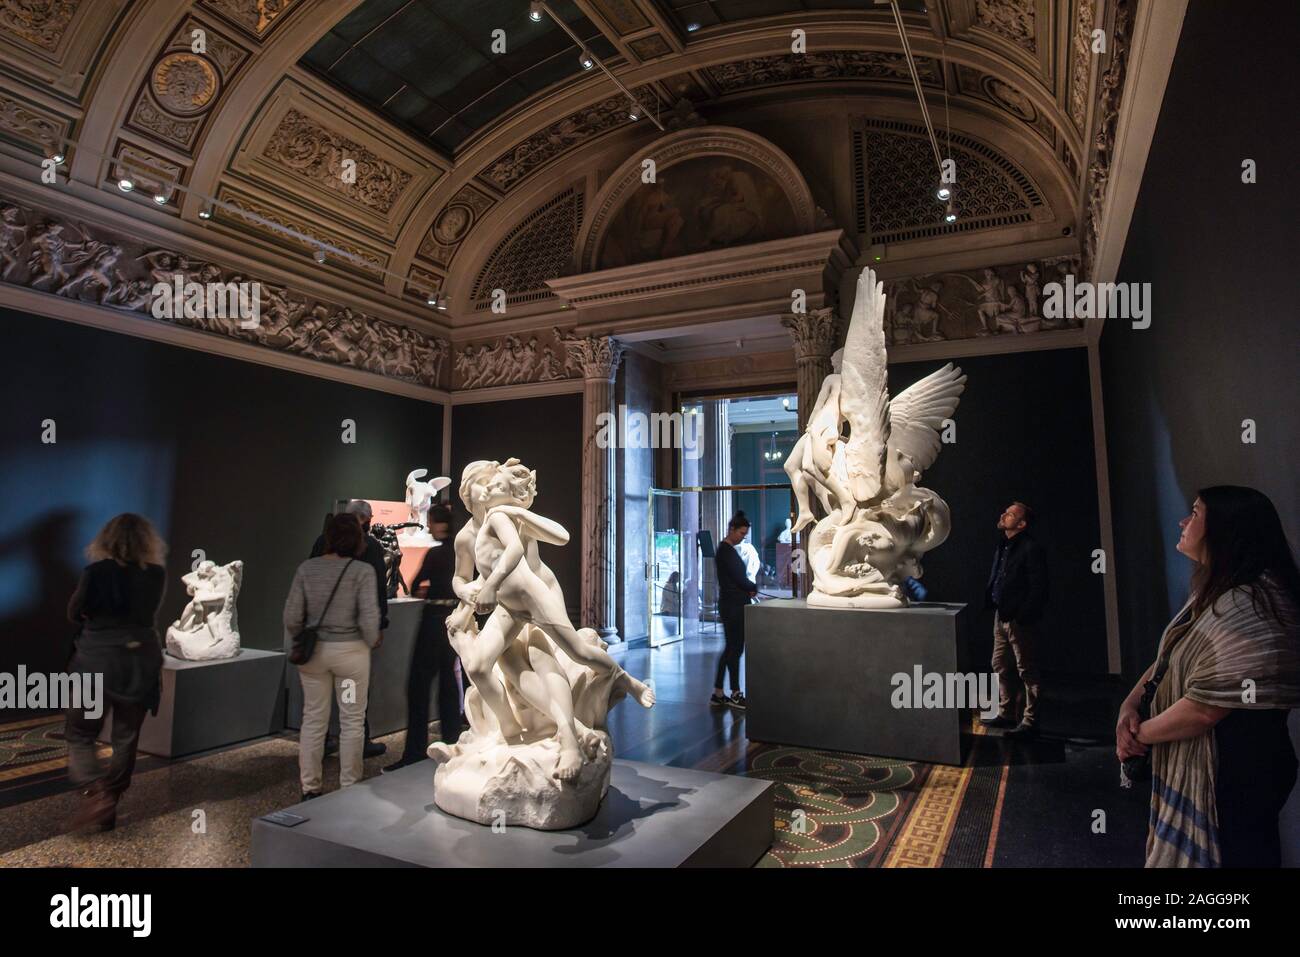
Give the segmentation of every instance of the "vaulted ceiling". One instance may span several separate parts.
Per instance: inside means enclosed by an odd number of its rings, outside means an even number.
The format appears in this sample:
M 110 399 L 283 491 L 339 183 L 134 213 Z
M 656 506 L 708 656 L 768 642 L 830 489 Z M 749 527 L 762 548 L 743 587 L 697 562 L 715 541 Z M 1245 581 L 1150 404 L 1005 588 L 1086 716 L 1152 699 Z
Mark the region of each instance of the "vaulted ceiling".
M 662 135 L 647 122 L 628 119 L 625 98 L 600 70 L 579 67 L 577 45 L 548 18 L 530 23 L 525 0 L 0 0 L 0 153 L 9 190 L 32 190 L 34 161 L 60 141 L 72 141 L 67 190 L 46 196 L 53 204 L 93 203 L 106 221 L 223 250 L 236 266 L 264 263 L 398 322 L 458 337 L 493 320 L 469 298 L 505 242 L 569 191 L 576 197 L 565 213 L 576 238 L 583 205 L 613 168 Z M 863 252 L 887 242 L 894 260 L 926 259 L 957 248 L 1078 237 L 1085 207 L 1100 77 L 1108 60 L 1091 49 L 1093 28 L 1109 29 L 1118 0 L 906 0 L 900 6 L 939 138 L 1011 183 L 1025 216 L 944 226 L 940 209 L 923 202 L 930 175 L 919 111 L 891 10 L 873 0 L 552 0 L 550 7 L 670 130 L 705 123 L 741 126 L 778 141 L 803 168 L 827 223 L 843 228 Z M 423 303 L 432 288 L 453 293 L 450 314 L 432 313 Z M 569 252 L 531 265 L 534 270 L 575 268 Z M 146 187 L 124 196 L 115 186 L 125 168 Z M 319 269 L 308 255 L 320 244 L 341 252 Z M 889 177 L 854 165 L 895 164 Z M 356 178 L 339 175 L 344 159 L 355 160 Z M 151 200 L 155 179 L 166 202 Z

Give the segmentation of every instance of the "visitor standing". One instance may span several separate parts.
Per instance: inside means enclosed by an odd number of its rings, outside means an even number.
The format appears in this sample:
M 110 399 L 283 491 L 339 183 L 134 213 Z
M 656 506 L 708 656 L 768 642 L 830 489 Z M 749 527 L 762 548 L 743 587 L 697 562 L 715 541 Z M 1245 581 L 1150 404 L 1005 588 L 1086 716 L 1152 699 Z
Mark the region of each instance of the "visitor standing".
M 746 708 L 745 697 L 740 686 L 740 663 L 744 650 L 744 609 L 757 594 L 757 585 L 747 576 L 745 564 L 737 550 L 750 530 L 750 522 L 743 511 L 737 511 L 729 523 L 727 533 L 719 543 L 715 553 L 719 591 L 718 608 L 725 636 L 725 646 L 717 667 L 714 690 L 709 702 L 713 706 L 726 706 L 741 710 Z M 729 675 L 731 695 L 724 695 L 723 687 L 724 673 Z

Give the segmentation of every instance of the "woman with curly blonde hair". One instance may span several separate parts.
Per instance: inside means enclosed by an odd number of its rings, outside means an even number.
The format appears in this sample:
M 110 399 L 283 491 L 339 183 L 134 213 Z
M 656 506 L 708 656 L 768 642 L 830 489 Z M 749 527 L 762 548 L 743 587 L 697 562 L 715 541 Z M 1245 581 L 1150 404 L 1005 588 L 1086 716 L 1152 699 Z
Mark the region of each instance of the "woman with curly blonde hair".
M 161 688 L 162 646 L 154 621 L 165 590 L 165 545 L 151 523 L 142 516 L 126 512 L 108 521 L 85 551 L 89 560 L 67 609 L 70 621 L 80 627 L 70 672 L 103 675 L 103 687 L 112 711 L 112 757 L 106 772 L 100 767 L 95 745 L 105 719 L 102 705 L 95 718 L 83 709 L 69 709 L 65 734 L 69 752 L 69 779 L 85 787 L 84 802 L 72 821 L 72 829 L 110 830 L 115 824 L 117 802 L 129 785 L 136 758 L 140 729 L 148 712 L 157 710 Z

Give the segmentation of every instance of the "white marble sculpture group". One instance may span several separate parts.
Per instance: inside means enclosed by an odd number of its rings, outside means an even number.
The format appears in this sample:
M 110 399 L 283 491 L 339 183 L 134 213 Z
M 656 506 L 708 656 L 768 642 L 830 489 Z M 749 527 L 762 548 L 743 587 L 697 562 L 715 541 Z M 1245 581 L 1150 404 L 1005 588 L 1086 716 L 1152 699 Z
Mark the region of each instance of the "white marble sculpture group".
M 814 577 L 808 604 L 827 607 L 895 607 L 907 604 L 900 585 L 906 577 L 921 578 L 920 557 L 946 540 L 951 528 L 948 505 L 935 493 L 918 485 L 922 472 L 934 462 L 941 448 L 941 433 L 957 406 L 967 378 L 950 363 L 890 399 L 887 386 L 887 362 L 884 331 L 885 295 L 872 270 L 864 269 L 858 280 L 857 292 L 844 348 L 831 359 L 835 371 L 825 378 L 806 428 L 784 465 L 799 504 L 793 532 L 800 532 L 814 523 L 813 496 L 824 513 L 809 536 L 806 559 Z
M 609 785 L 613 749 L 604 725 L 609 709 L 627 694 L 647 709 L 654 704 L 654 691 L 618 666 L 593 628 L 573 628 L 561 589 L 551 569 L 541 560 L 538 544 L 567 545 L 569 534 L 561 525 L 530 510 L 536 493 L 536 474 L 515 460 L 473 462 L 464 469 L 459 494 L 472 519 L 456 536 L 453 587 L 460 603 L 447 620 L 448 635 L 472 683 L 464 708 L 470 727 L 453 746 L 437 742 L 427 752 L 437 763 L 434 802 L 448 813 L 484 824 L 522 825 L 547 830 L 575 827 L 593 818 Z M 474 615 L 490 615 L 481 630 Z
M 191 598 L 178 620 L 167 629 L 166 640 L 167 652 L 177 658 L 189 660 L 214 660 L 234 657 L 241 651 L 236 605 L 242 579 L 243 563 L 237 560 L 223 566 L 205 559 L 193 571 L 181 577 Z
M 399 536 L 400 544 L 410 546 L 422 546 L 433 547 L 437 543 L 428 530 L 428 513 L 438 493 L 451 484 L 451 478 L 440 476 L 428 481 L 423 481 L 428 469 L 419 468 L 409 473 L 406 479 L 405 501 L 409 511 L 409 521 L 418 524 L 419 528 L 403 529 Z

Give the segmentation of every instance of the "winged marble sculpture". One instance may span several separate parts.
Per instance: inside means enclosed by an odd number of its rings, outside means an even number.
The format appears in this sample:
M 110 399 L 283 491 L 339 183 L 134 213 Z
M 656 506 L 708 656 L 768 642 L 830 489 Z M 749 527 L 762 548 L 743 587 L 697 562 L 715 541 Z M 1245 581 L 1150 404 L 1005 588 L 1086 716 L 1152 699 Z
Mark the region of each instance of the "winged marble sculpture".
M 887 384 L 887 358 L 883 324 L 886 296 L 872 269 L 862 270 L 845 345 L 832 358 L 833 373 L 825 378 L 806 428 L 784 465 L 799 505 L 793 529 L 796 534 L 813 525 L 806 553 L 814 581 L 808 604 L 833 607 L 897 607 L 907 603 L 899 585 L 906 577 L 921 578 L 920 556 L 944 542 L 951 530 L 949 507 L 936 493 L 918 485 L 923 471 L 934 463 L 942 446 L 940 432 L 957 408 L 967 378 L 951 362 L 890 399 Z M 813 502 L 820 504 L 823 516 L 817 521 Z

